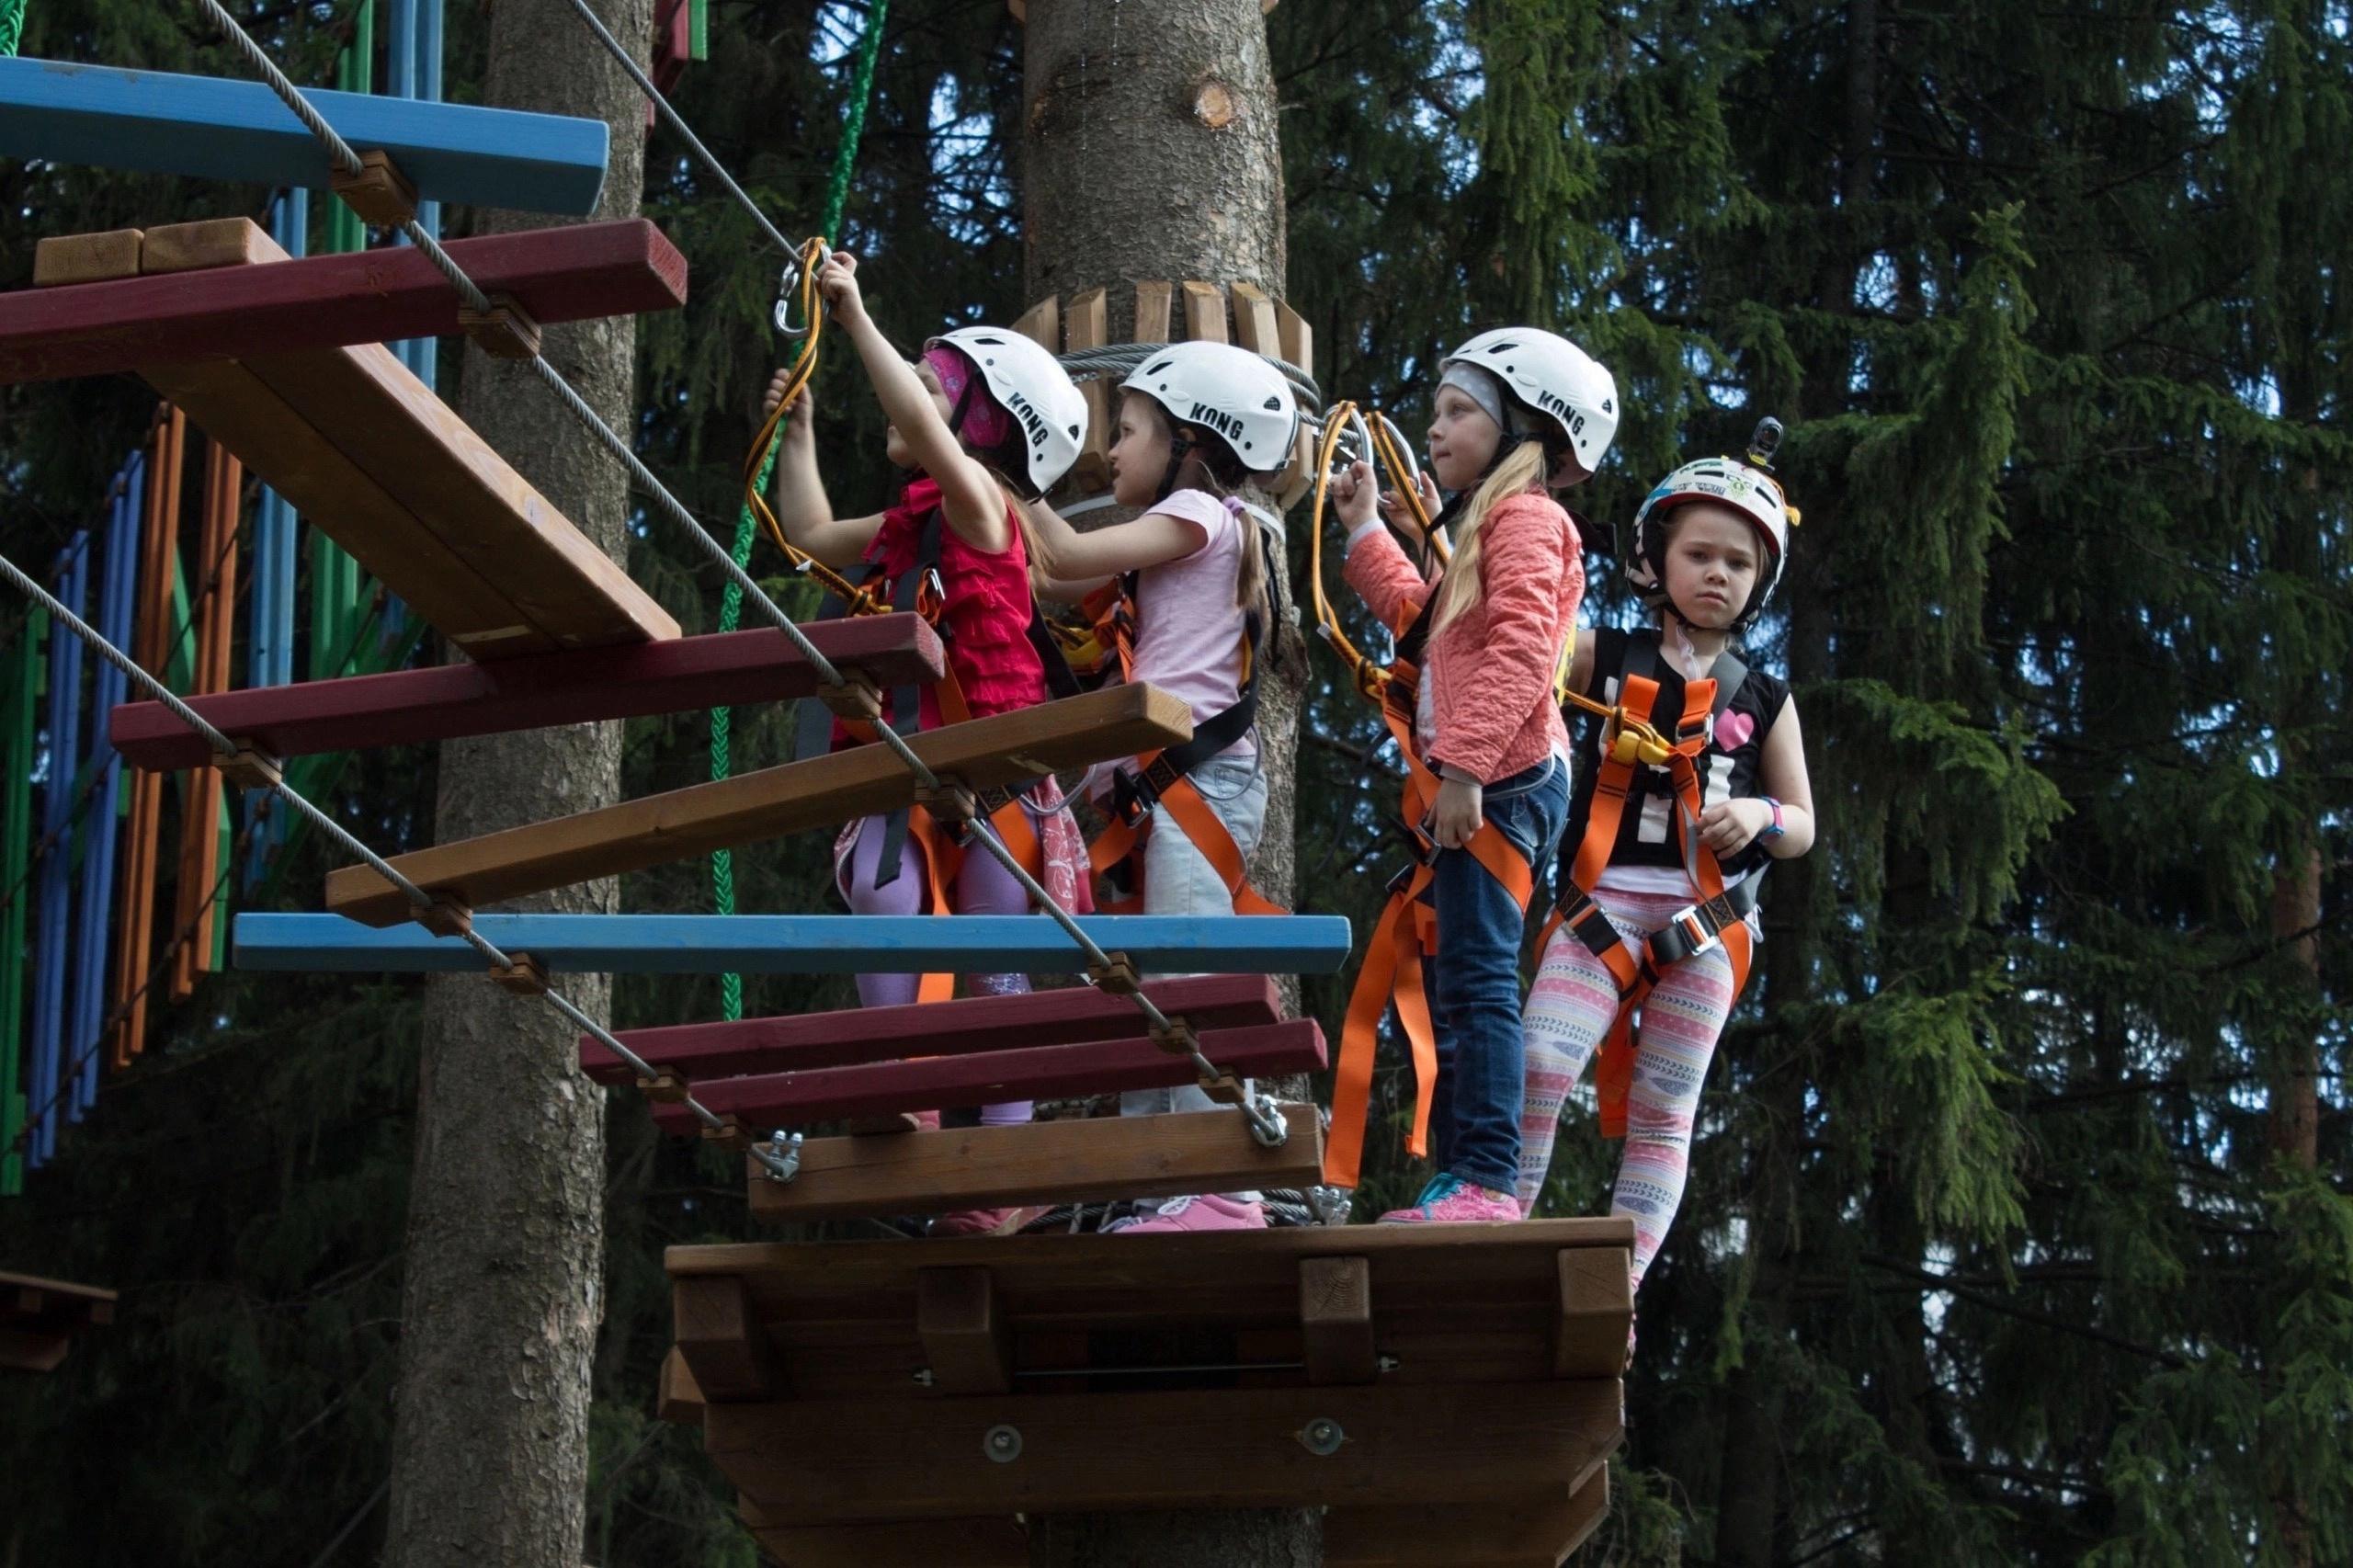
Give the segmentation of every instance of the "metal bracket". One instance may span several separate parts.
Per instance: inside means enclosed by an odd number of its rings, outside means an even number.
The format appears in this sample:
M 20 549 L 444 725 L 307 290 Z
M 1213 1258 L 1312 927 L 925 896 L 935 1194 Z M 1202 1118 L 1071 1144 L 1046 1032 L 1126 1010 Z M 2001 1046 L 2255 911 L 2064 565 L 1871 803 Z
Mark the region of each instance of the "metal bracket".
M 767 1180 L 780 1184 L 794 1180 L 799 1172 L 803 1134 L 776 1130 L 766 1142 L 766 1151 L 779 1162 L 779 1165 L 763 1165 L 764 1173 Z
M 1321 1457 L 1329 1457 L 1337 1452 L 1347 1440 L 1347 1435 L 1339 1423 L 1331 1417 L 1314 1417 L 1295 1434 L 1298 1441 L 1312 1454 Z

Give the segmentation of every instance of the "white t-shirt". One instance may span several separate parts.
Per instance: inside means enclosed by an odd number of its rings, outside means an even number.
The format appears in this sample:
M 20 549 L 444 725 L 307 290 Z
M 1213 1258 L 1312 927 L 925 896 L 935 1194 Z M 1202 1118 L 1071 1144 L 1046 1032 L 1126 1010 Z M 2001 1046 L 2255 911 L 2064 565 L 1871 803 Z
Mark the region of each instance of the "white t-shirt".
M 1139 573 L 1133 678 L 1184 698 L 1198 726 L 1230 708 L 1239 699 L 1245 613 L 1236 601 L 1244 550 L 1257 548 L 1252 530 L 1256 527 L 1213 494 L 1181 488 L 1147 510 L 1197 526 L 1206 540 L 1196 551 Z M 1256 755 L 1255 734 L 1246 733 L 1222 756 L 1246 756 Z

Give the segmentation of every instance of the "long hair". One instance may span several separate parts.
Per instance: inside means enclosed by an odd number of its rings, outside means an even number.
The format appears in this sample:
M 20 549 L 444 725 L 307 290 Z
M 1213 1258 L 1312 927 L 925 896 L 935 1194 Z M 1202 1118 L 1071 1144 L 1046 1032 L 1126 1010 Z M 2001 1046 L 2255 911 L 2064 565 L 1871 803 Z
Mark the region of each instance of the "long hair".
M 1431 626 L 1433 632 L 1442 629 L 1479 599 L 1482 528 L 1490 513 L 1502 501 L 1542 484 L 1552 463 L 1544 443 L 1530 437 L 1520 442 L 1481 483 L 1461 512 L 1451 559 L 1436 592 Z

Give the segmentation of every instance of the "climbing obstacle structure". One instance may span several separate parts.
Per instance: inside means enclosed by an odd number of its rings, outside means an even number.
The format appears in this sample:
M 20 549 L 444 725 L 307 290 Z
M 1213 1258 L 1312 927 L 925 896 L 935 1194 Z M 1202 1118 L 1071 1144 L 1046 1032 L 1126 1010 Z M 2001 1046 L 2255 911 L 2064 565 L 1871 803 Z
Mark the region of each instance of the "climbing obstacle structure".
M 787 1568 L 1026 1564 L 1022 1517 L 1100 1511 L 1324 1507 L 1327 1564 L 1553 1565 L 1591 1532 L 1606 1505 L 1606 1460 L 1622 1437 L 1620 1377 L 1629 1331 L 1631 1221 L 1603 1219 L 1433 1228 L 1325 1226 L 1158 1236 L 1039 1235 L 899 1244 L 858 1242 L 670 1248 L 676 1344 L 664 1379 L 663 1415 L 702 1425 L 707 1450 L 739 1492 L 744 1523 Z
M 113 1290 L 0 1271 L 0 1369 L 34 1372 L 53 1371 L 67 1356 L 73 1338 L 90 1328 L 111 1324 L 118 1295 Z

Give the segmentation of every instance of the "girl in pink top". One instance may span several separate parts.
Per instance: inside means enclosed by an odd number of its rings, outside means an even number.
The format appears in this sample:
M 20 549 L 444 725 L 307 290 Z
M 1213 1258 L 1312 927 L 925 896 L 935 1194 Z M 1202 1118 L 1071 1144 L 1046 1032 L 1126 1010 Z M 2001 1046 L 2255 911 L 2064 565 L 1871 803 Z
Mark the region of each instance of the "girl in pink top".
M 1097 772 L 1114 826 L 1096 845 L 1097 867 L 1142 871 L 1141 911 L 1152 915 L 1225 915 L 1272 910 L 1247 887 L 1244 868 L 1262 832 L 1268 791 L 1256 745 L 1253 663 L 1270 647 L 1267 543 L 1232 492 L 1287 463 L 1299 427 L 1295 398 L 1282 375 L 1257 355 L 1225 344 L 1188 341 L 1153 355 L 1123 382 L 1116 440 L 1109 452 L 1114 501 L 1139 515 L 1082 534 L 1045 506 L 1034 506 L 1041 593 L 1072 603 L 1116 587 L 1119 607 L 1109 619 L 1120 679 L 1157 686 L 1188 699 L 1196 728 L 1193 742 L 1157 756 Z M 1176 1197 L 1109 1229 L 1131 1232 L 1261 1228 L 1267 1223 L 1258 1193 Z M 1214 1109 L 1216 1104 L 1198 1086 L 1124 1092 L 1123 1116 Z
M 1506 329 L 1478 335 L 1443 362 L 1429 434 L 1430 504 L 1441 486 L 1457 497 L 1438 517 L 1454 530 L 1454 552 L 1442 575 L 1427 582 L 1377 517 L 1373 472 L 1360 460 L 1334 485 L 1341 517 L 1352 526 L 1344 575 L 1379 619 L 1392 629 L 1419 623 L 1427 637 L 1417 686 L 1416 748 L 1440 781 L 1426 832 L 1432 845 L 1438 954 L 1425 972 L 1439 1067 L 1429 1134 L 1438 1172 L 1415 1205 L 1381 1216 L 1388 1223 L 1515 1220 L 1523 1074 L 1518 960 L 1527 924 L 1524 903 L 1480 858 L 1473 837 L 1493 829 L 1483 847 L 1525 860 L 1531 873 L 1552 856 L 1563 824 L 1568 794 L 1566 740 L 1552 687 L 1574 628 L 1584 580 L 1576 527 L 1548 492 L 1588 478 L 1616 427 L 1616 390 L 1608 373 L 1563 338 L 1530 329 Z
M 918 728 L 1015 710 L 1047 699 L 1043 652 L 1033 642 L 1029 551 L 1019 502 L 1052 485 L 1075 460 L 1086 422 L 1085 401 L 1051 355 L 1020 335 L 993 328 L 964 328 L 931 341 L 915 366 L 903 360 L 863 308 L 853 256 L 835 251 L 818 277 L 835 323 L 849 335 L 887 415 L 886 453 L 894 464 L 916 472 L 897 506 L 869 517 L 835 517 L 816 469 L 812 424 L 805 403 L 787 424 L 776 475 L 776 514 L 795 546 L 836 570 L 874 569 L 867 580 L 890 602 L 911 576 L 928 602 L 931 574 L 937 573 L 936 622 L 947 646 L 949 679 L 919 694 Z M 845 828 L 835 846 L 836 879 L 853 912 L 909 915 L 945 902 L 961 914 L 1028 914 L 1029 898 L 1017 879 L 978 845 L 961 854 L 947 846 L 935 871 L 927 856 L 905 854 L 910 839 L 904 817 L 871 817 Z M 1015 798 L 1040 851 L 1030 871 L 1063 908 L 1090 910 L 1083 837 L 1051 777 Z M 919 977 L 894 973 L 856 977 L 863 1006 L 915 1002 Z M 933 1228 L 953 1234 L 1014 1228 L 1026 1217 L 1016 1210 L 987 1210 L 945 1216 Z M 970 988 L 995 994 L 1027 992 L 1025 975 L 969 976 Z M 1029 1101 L 985 1108 L 981 1119 L 991 1125 L 1028 1120 Z M 837 724 L 835 744 L 851 743 Z

